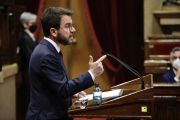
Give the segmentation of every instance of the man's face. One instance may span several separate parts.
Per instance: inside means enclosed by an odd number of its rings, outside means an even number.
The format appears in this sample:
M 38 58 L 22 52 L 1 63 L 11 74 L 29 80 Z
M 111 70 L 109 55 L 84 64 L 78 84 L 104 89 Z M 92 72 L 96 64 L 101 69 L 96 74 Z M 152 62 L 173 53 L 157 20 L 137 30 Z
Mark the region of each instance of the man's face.
M 67 45 L 71 44 L 73 39 L 73 35 L 76 30 L 75 29 L 72 25 L 72 21 L 71 16 L 65 15 L 64 14 L 61 18 L 61 24 L 58 32 L 57 39 L 58 42 L 63 45 Z
M 180 58 L 180 51 L 175 51 L 172 55 L 170 59 L 171 63 L 172 64 L 174 60 L 177 60 L 175 59 Z

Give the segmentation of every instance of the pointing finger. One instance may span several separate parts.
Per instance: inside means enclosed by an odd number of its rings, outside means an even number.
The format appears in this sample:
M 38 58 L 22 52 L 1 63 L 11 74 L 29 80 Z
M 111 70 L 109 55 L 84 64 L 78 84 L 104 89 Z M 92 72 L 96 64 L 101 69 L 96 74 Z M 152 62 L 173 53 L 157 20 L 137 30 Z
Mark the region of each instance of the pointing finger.
M 90 54 L 90 58 L 89 63 L 93 63 L 93 58 Z
M 108 56 L 104 55 L 95 62 L 99 62 L 98 63 L 100 62 L 106 58 Z

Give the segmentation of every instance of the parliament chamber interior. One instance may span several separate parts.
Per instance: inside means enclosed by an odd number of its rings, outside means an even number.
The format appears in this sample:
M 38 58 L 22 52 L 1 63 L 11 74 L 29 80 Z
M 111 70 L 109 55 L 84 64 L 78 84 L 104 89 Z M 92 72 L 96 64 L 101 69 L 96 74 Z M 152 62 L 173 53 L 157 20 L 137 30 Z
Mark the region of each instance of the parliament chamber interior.
M 120 1 L 116 0 L 112 1 L 92 0 L 52 0 L 41 0 L 37 1 L 33 0 L 0 0 L 0 120 L 24 120 L 24 100 L 26 99 L 23 92 L 22 65 L 22 57 L 18 50 L 19 40 L 23 30 L 20 20 L 20 15 L 25 11 L 33 13 L 37 15 L 37 28 L 34 34 L 34 36 L 39 44 L 41 40 L 44 37 L 41 25 L 41 14 L 43 10 L 49 7 L 61 7 L 70 9 L 74 11 L 72 18 L 75 23 L 76 30 L 72 44 L 68 46 L 62 46 L 61 48 L 65 65 L 70 79 L 76 78 L 88 70 L 89 55 L 93 56 L 95 61 L 102 56 L 100 51 L 104 50 L 120 59 L 138 72 L 138 76 L 136 76 L 119 63 L 111 58 L 101 63 L 104 65 L 104 71 L 102 75 L 98 76 L 94 81 L 100 83 L 100 87 L 103 92 L 118 89 L 122 89 L 123 93 L 119 96 L 113 99 L 109 99 L 103 100 L 101 106 L 93 106 L 90 101 L 84 110 L 74 106 L 74 104 L 78 98 L 72 98 L 72 105 L 67 112 L 67 117 L 77 120 L 150 120 L 180 120 L 180 83 L 176 82 L 162 82 L 162 75 L 173 69 L 170 60 L 170 51 L 176 47 L 180 47 L 180 0 L 132 0 Z M 87 94 L 92 94 L 94 86 L 84 90 Z M 144 81 L 144 88 L 142 88 L 142 77 Z

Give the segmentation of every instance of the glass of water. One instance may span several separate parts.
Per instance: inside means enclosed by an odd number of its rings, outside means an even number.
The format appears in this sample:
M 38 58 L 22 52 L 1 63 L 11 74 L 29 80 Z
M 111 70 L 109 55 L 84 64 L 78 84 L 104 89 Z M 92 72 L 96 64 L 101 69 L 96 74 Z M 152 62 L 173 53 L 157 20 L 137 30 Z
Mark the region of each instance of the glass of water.
M 79 107 L 82 109 L 86 108 L 86 107 L 88 104 L 88 96 L 86 95 L 85 97 L 81 97 L 80 93 L 79 95 L 78 93 L 77 102 L 79 103 Z

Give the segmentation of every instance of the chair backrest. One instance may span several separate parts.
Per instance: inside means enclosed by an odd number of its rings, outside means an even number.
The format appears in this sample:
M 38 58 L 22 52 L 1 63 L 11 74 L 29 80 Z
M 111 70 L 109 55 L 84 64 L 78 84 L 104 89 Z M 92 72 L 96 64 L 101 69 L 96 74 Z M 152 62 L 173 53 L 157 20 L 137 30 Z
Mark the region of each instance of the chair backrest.
M 156 35 L 154 36 L 149 36 L 147 40 L 145 40 L 144 46 L 145 58 L 143 59 L 147 60 L 150 59 L 150 55 L 169 55 L 170 51 L 175 47 L 179 46 L 180 48 L 180 36 L 166 35 Z
M 175 47 L 180 47 L 180 38 L 178 41 L 174 42 L 174 40 L 166 42 L 168 43 L 166 44 L 159 43 L 155 44 L 154 45 L 153 54 L 156 55 L 169 55 L 171 50 Z

